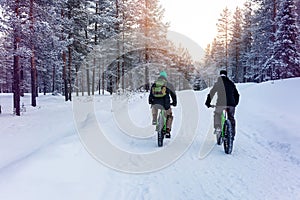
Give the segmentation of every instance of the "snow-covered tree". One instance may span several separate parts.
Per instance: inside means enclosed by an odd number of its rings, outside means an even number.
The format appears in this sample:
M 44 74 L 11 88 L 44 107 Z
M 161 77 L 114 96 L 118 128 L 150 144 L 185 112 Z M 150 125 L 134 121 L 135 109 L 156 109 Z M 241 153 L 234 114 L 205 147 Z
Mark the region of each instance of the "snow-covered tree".
M 24 35 L 22 31 L 22 27 L 27 18 L 26 11 L 26 6 L 20 3 L 23 3 L 18 0 L 13 1 L 3 1 L 2 7 L 4 10 L 4 15 L 7 20 L 3 21 L 6 22 L 3 26 L 7 27 L 5 34 L 5 48 L 8 54 L 13 56 L 9 56 L 8 59 L 12 59 L 11 63 L 12 65 L 12 72 L 13 76 L 12 79 L 13 105 L 14 111 L 16 115 L 20 116 L 20 106 L 21 84 L 21 74 L 23 74 L 23 70 L 20 63 L 21 57 L 26 57 L 29 51 L 24 44 Z
M 234 13 L 233 18 L 232 24 L 230 30 L 231 28 L 231 40 L 228 47 L 229 51 L 229 56 L 231 76 L 234 81 L 237 82 L 242 82 L 243 78 L 243 70 L 241 67 L 241 61 L 242 41 L 242 30 L 243 18 L 241 10 L 237 7 Z
M 297 17 L 297 21 L 298 29 L 300 29 L 300 0 L 295 0 L 296 10 Z M 300 38 L 299 36 L 299 40 L 298 45 L 299 43 L 298 49 L 300 49 Z
M 222 52 L 219 52 L 222 56 L 221 55 L 220 66 L 218 67 L 225 68 L 227 71 L 228 69 L 229 64 L 228 57 L 229 53 L 228 50 L 228 46 L 231 39 L 230 35 L 231 35 L 230 25 L 231 21 L 231 14 L 228 8 L 226 7 L 221 14 L 219 19 L 218 20 L 217 27 L 218 33 L 217 37 L 218 41 L 221 45 L 222 49 L 219 50 L 223 51 L 223 55 L 222 54 Z
M 149 48 L 155 48 L 160 49 L 160 45 L 168 45 L 166 40 L 167 24 L 162 22 L 164 11 L 160 5 L 158 0 L 146 0 L 144 1 L 134 0 L 135 4 L 135 11 L 137 19 L 136 23 L 137 27 L 137 31 L 142 33 L 144 36 L 145 48 L 144 59 L 145 63 L 148 63 L 150 58 L 150 53 Z M 148 90 L 150 85 L 149 78 L 149 69 L 146 64 L 144 74 L 145 85 L 145 89 Z M 158 51 L 153 51 L 154 54 L 162 59 L 163 55 Z
M 275 19 L 278 5 L 276 0 L 255 0 L 257 9 L 255 11 L 252 25 L 253 35 L 253 43 L 251 51 L 252 57 L 251 64 L 252 62 L 252 68 L 250 72 L 249 70 L 247 75 L 251 80 L 260 81 L 266 80 L 266 76 L 270 73 L 270 57 L 272 56 L 274 43 L 275 38 L 274 37 L 276 30 L 276 24 Z M 254 77 L 249 77 L 251 73 Z
M 0 92 L 11 92 L 12 80 L 12 70 L 13 58 L 11 53 L 13 52 L 12 45 L 12 41 L 10 37 L 8 36 L 11 36 L 11 27 L 8 27 L 10 18 L 7 14 L 3 5 L 0 5 L 0 35 L 0 67 Z
M 298 48 L 299 36 L 300 32 L 297 26 L 297 17 L 295 11 L 295 5 L 293 0 L 286 0 L 280 2 L 278 12 L 276 19 L 277 29 L 275 37 L 274 50 L 273 54 L 271 58 L 271 64 L 272 70 L 271 79 L 287 78 L 294 77 L 300 77 L 300 53 Z
M 220 45 L 219 46 L 217 40 L 215 37 L 212 44 L 207 45 L 206 50 L 205 48 L 205 53 L 200 69 L 202 73 L 202 77 L 205 81 L 207 85 L 207 86 L 211 86 L 214 82 L 214 81 L 217 77 L 218 73 L 218 63 L 217 65 L 218 60 L 220 60 L 218 56 L 219 56 L 218 51 L 219 53 L 218 47 L 219 49 Z
M 252 72 L 251 68 L 252 65 L 251 60 L 251 52 L 253 41 L 253 36 L 252 38 L 253 32 L 252 28 L 253 26 L 253 19 L 252 21 L 253 15 L 252 11 L 253 12 L 251 0 L 249 0 L 245 2 L 243 12 L 244 18 L 242 26 L 242 32 L 241 51 L 241 56 L 240 61 L 242 73 L 243 82 L 247 82 L 250 79 L 246 76 L 254 77 L 253 75 L 248 72 Z

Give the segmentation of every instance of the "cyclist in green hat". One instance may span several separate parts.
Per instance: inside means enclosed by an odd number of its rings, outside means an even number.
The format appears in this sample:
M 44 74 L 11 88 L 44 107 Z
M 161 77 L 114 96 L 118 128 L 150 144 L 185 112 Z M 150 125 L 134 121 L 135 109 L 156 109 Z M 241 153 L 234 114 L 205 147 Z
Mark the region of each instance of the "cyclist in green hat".
M 174 87 L 167 79 L 167 74 L 165 71 L 161 71 L 158 78 L 152 86 L 150 92 L 150 93 L 148 100 L 150 105 L 151 103 L 152 113 L 152 118 L 153 116 L 152 125 L 156 125 L 157 121 L 158 109 L 162 109 L 166 110 L 166 116 L 167 120 L 166 127 L 166 137 L 170 139 L 170 134 L 172 125 L 173 117 L 172 112 L 171 105 L 175 107 L 177 106 L 177 99 Z M 170 96 L 172 99 L 172 104 L 171 101 Z

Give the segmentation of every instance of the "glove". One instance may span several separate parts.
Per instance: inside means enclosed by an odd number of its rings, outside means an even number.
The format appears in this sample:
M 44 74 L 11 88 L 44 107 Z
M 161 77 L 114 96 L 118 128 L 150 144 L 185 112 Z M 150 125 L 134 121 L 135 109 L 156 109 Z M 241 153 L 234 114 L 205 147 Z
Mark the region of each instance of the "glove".
M 153 103 L 153 99 L 149 99 L 148 103 L 152 105 Z
M 211 106 L 211 104 L 209 103 L 205 103 L 205 104 L 209 109 Z
M 211 99 L 209 94 L 208 93 L 207 98 L 205 104 L 209 109 L 211 106 L 210 101 L 211 103 Z
M 172 102 L 171 105 L 175 107 L 177 106 L 177 102 Z

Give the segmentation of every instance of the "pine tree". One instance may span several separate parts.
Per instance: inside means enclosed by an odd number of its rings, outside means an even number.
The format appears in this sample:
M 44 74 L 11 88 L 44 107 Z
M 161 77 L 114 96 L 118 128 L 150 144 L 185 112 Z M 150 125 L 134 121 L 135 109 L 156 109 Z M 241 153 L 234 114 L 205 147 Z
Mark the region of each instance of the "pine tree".
M 251 79 L 258 82 L 270 79 L 271 77 L 270 59 L 272 55 L 273 51 L 274 43 L 275 38 L 274 37 L 276 30 L 276 26 L 275 19 L 278 5 L 276 0 L 256 0 L 258 9 L 255 10 L 255 14 L 253 20 L 253 38 L 252 53 L 251 51 L 252 57 L 251 61 L 252 65 L 252 71 L 250 72 L 252 75 Z
M 211 57 L 213 61 L 213 65 L 212 66 L 216 69 L 214 69 L 216 72 L 220 70 L 220 68 L 224 68 L 225 64 L 224 58 L 225 60 L 224 51 L 225 53 L 224 47 L 222 42 L 221 42 L 216 38 L 214 38 L 214 39 L 211 46 Z
M 61 92 L 61 68 L 62 64 L 61 53 L 62 49 L 64 49 L 66 45 L 61 41 L 61 29 L 62 25 L 61 16 L 61 10 L 65 4 L 63 2 L 52 0 L 47 1 L 39 0 L 33 0 L 29 5 L 29 19 L 27 23 L 28 29 L 30 30 L 27 34 L 28 48 L 31 49 L 31 68 L 31 77 L 32 104 L 34 104 L 35 98 L 38 94 L 37 88 L 38 88 L 45 93 L 50 92 Z
M 300 29 L 300 0 L 295 0 L 296 10 L 297 17 L 297 21 L 298 29 Z M 298 45 L 299 43 L 298 49 L 300 49 L 300 36 L 299 38 Z
M 298 48 L 299 36 L 300 32 L 297 26 L 297 17 L 295 11 L 295 5 L 293 0 L 282 1 L 279 5 L 278 14 L 276 20 L 278 27 L 275 37 L 274 52 L 272 56 L 271 67 L 272 65 L 272 79 L 288 78 L 293 77 L 300 77 L 300 53 Z
M 19 60 L 20 62 L 20 57 L 18 54 L 20 40 L 20 36 L 21 26 L 20 27 L 21 20 L 19 20 L 20 18 L 20 10 L 19 12 L 20 7 L 19 0 L 15 0 L 15 4 L 14 8 L 15 14 L 15 18 L 16 18 L 13 31 L 14 33 L 13 37 L 14 39 L 13 45 L 14 47 L 14 54 L 13 73 L 13 86 L 14 104 L 15 114 L 19 116 L 20 116 L 20 65 Z
M 167 25 L 162 22 L 163 14 L 164 12 L 160 5 L 158 0 L 149 1 L 151 0 L 145 0 L 142 4 L 139 0 L 135 0 L 135 11 L 137 19 L 137 31 L 144 35 L 143 42 L 145 42 L 145 46 L 144 61 L 146 63 L 145 68 L 144 75 L 145 85 L 145 89 L 148 90 L 150 85 L 149 76 L 149 69 L 148 65 L 150 57 L 150 47 L 160 49 L 160 45 L 167 45 L 166 36 L 167 29 Z M 154 52 L 161 55 L 155 55 L 159 57 L 163 56 L 159 51 Z
M 202 77 L 205 81 L 207 85 L 207 86 L 211 86 L 214 82 L 217 77 L 218 73 L 217 71 L 218 71 L 220 64 L 218 63 L 221 59 L 223 55 L 223 49 L 221 45 L 221 43 L 220 45 L 215 37 L 213 41 L 213 42 L 206 47 L 205 51 L 205 55 L 203 60 L 201 69 L 203 74 Z
M 22 82 L 21 81 L 22 70 L 20 62 L 22 56 L 26 54 L 26 50 L 22 44 L 22 22 L 25 16 L 20 14 L 24 11 L 24 7 L 19 0 L 13 1 L 5 1 L 1 2 L 1 6 L 3 10 L 3 19 L 1 25 L 4 28 L 0 30 L 4 41 L 3 46 L 4 51 L 0 54 L 4 57 L 1 58 L 3 62 L 1 63 L 6 67 L 3 67 L 2 79 L 6 79 L 5 83 L 12 84 L 10 85 L 6 85 L 6 91 L 13 92 L 13 107 L 14 113 L 18 116 L 20 116 L 20 108 L 21 86 Z M 8 78 L 11 78 L 11 81 L 7 81 Z M 9 76 L 10 73 L 13 76 Z
M 243 83 L 249 81 L 249 76 L 252 77 L 254 76 L 249 73 L 250 71 L 251 73 L 251 64 L 252 66 L 251 59 L 251 52 L 253 39 L 252 34 L 253 36 L 252 26 L 253 28 L 252 15 L 252 5 L 251 0 L 249 0 L 245 2 L 244 7 L 244 12 L 243 10 L 244 16 L 244 20 L 242 26 L 242 31 L 241 52 L 241 68 L 243 75 L 242 74 L 243 79 Z
M 10 17 L 5 9 L 9 9 L 3 5 L 0 5 L 0 13 L 1 11 L 0 18 L 0 22 L 1 20 L 0 27 L 0 60 L 1 64 L 0 73 L 0 92 L 11 92 L 12 80 L 12 76 L 11 67 L 13 64 L 13 59 L 12 54 L 13 56 L 13 50 L 11 36 L 12 34 L 10 30 L 9 23 L 11 17 Z
M 220 65 L 221 69 L 222 67 L 228 70 L 229 63 L 228 58 L 228 54 L 229 54 L 228 50 L 228 46 L 231 38 L 230 37 L 230 12 L 228 8 L 226 7 L 221 14 L 220 18 L 219 18 L 217 26 L 218 32 L 218 37 L 217 35 L 218 40 L 222 46 L 223 50 L 223 54 L 221 57 L 222 60 L 220 60 Z
M 230 66 L 232 73 L 232 79 L 236 82 L 242 82 L 242 78 L 243 72 L 241 66 L 241 52 L 242 34 L 242 30 L 243 18 L 241 10 L 237 7 L 233 16 L 234 21 L 233 22 L 231 28 L 231 40 L 228 47 L 229 51 L 230 62 Z
M 86 6 L 87 1 L 79 0 L 68 0 L 63 8 L 62 12 L 62 16 L 64 23 L 63 30 L 63 34 L 68 36 L 63 38 L 67 43 L 67 50 L 63 51 L 63 60 L 64 66 L 63 70 L 64 88 L 65 101 L 72 100 L 72 91 L 74 79 L 74 71 L 77 71 L 83 60 L 88 53 L 90 49 L 88 44 L 90 39 L 87 30 L 88 24 L 89 26 L 88 20 L 88 16 Z

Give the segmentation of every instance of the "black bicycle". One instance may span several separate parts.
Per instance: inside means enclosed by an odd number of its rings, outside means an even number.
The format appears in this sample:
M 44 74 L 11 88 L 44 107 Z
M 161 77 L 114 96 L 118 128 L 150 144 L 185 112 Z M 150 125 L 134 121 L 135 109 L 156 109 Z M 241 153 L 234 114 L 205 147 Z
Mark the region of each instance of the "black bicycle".
M 220 145 L 223 143 L 225 153 L 227 154 L 231 154 L 232 153 L 233 145 L 233 132 L 232 125 L 229 119 L 228 118 L 228 114 L 227 109 L 225 106 L 221 115 L 221 129 L 219 130 L 215 130 L 217 144 Z M 212 104 L 212 108 L 214 108 L 217 106 L 213 105 Z

